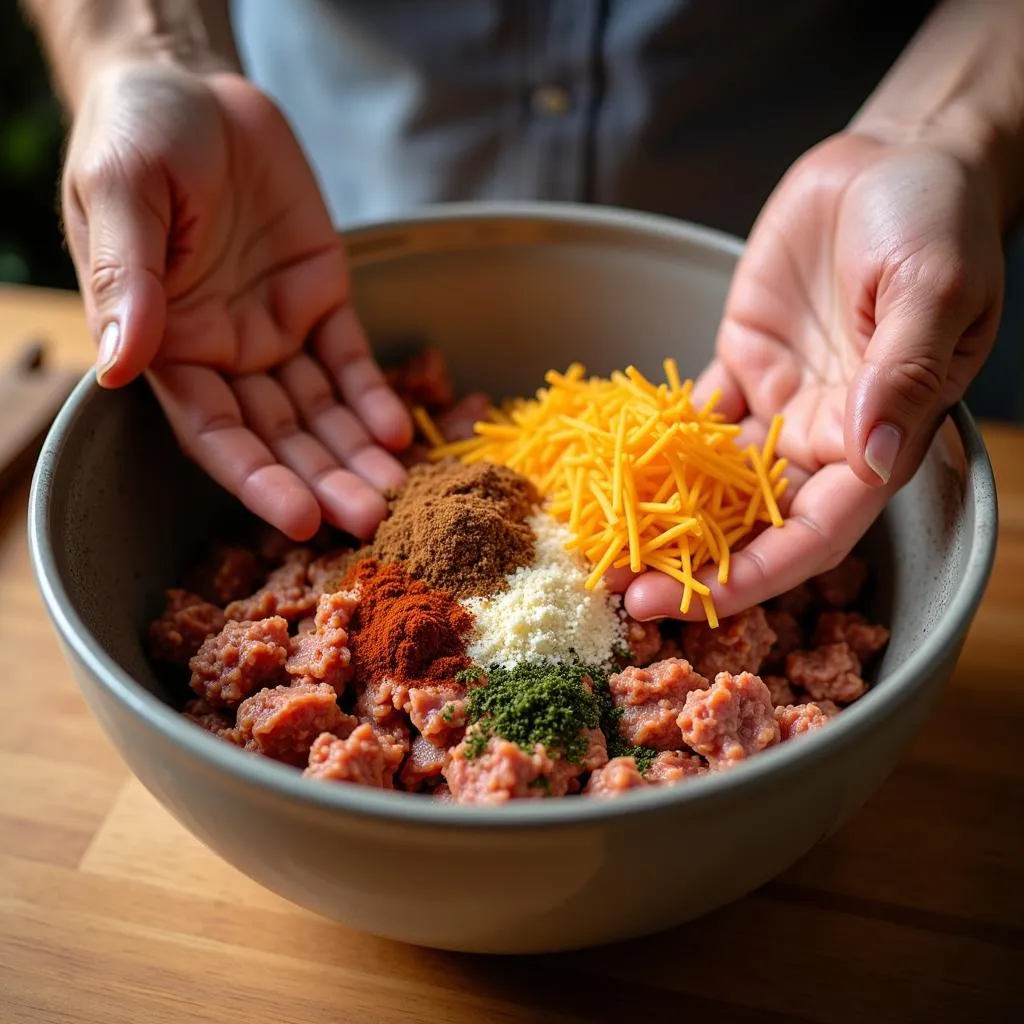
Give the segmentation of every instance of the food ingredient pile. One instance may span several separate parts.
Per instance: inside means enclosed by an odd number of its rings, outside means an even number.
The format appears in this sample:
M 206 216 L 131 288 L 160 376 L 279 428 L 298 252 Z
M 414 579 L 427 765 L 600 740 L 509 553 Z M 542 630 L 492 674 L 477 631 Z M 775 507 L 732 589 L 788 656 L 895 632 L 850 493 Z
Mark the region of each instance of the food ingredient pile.
M 711 403 L 697 410 L 670 360 L 664 384 L 653 385 L 634 371 L 586 380 L 581 366 L 550 375 L 536 398 L 493 410 L 485 396 L 469 395 L 456 404 L 442 359 L 430 349 L 393 371 L 392 381 L 410 403 L 426 443 L 410 448 L 408 481 L 389 500 L 389 515 L 363 548 L 326 533 L 301 546 L 274 534 L 213 547 L 180 588 L 166 591 L 164 611 L 147 632 L 150 656 L 189 689 L 185 718 L 244 751 L 293 765 L 311 779 L 406 791 L 461 803 L 503 803 L 512 799 L 568 796 L 609 797 L 636 788 L 677 784 L 706 772 L 724 770 L 768 747 L 821 727 L 867 689 L 864 677 L 889 635 L 855 609 L 868 583 L 866 564 L 856 557 L 767 605 L 718 622 L 709 593 L 694 574 L 709 562 L 727 579 L 730 552 L 754 531 L 783 523 L 777 503 L 785 487 L 785 461 L 774 458 L 778 422 L 760 448 L 737 447 L 737 427 L 723 422 Z M 685 606 L 696 593 L 707 613 L 704 623 L 641 623 L 631 620 L 602 578 L 609 567 L 664 571 L 683 582 Z

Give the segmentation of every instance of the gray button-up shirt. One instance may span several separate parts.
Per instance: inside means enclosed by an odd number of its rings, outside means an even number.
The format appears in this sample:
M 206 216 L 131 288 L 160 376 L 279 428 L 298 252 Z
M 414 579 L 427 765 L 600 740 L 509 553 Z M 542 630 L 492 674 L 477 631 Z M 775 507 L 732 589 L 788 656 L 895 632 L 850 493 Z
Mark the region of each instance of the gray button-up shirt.
M 311 161 L 337 225 L 395 217 L 420 204 L 444 201 L 522 198 L 604 203 L 664 213 L 744 236 L 781 175 L 802 152 L 847 125 L 935 5 L 931 0 L 232 0 L 234 29 L 246 71 L 284 109 Z M 1024 351 L 1024 238 L 1012 263 L 1001 342 L 971 394 L 971 407 L 986 415 L 1019 416 L 1024 410 L 1021 358 Z
M 805 149 L 847 124 L 935 4 L 925 0 L 407 0 L 234 0 L 235 27 L 247 72 L 284 108 L 310 156 L 338 224 L 389 217 L 417 204 L 448 200 L 534 198 L 605 203 L 668 213 L 743 235 L 781 174 Z

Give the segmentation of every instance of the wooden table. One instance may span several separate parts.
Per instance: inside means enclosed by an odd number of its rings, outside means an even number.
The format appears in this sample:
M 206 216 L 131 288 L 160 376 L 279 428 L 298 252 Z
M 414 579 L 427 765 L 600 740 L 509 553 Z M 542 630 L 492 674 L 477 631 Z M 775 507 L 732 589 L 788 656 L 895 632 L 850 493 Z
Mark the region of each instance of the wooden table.
M 360 935 L 295 908 L 236 873 L 187 834 L 131 777 L 92 719 L 66 668 L 32 579 L 25 539 L 26 485 L 0 503 L 0 919 L 0 1022 L 93 1024 L 387 1022 L 712 1020 L 716 1021 L 1005 1021 L 1024 1008 L 1024 471 L 1024 432 L 993 426 L 986 429 L 1000 489 L 1002 523 L 996 572 L 954 678 L 931 721 L 896 772 L 848 826 L 779 879 L 731 908 L 665 936 L 593 952 L 538 958 L 481 958 L 422 950 Z M 93 352 L 74 296 L 0 289 L 0 360 L 29 335 L 51 337 L 61 364 L 87 366 Z

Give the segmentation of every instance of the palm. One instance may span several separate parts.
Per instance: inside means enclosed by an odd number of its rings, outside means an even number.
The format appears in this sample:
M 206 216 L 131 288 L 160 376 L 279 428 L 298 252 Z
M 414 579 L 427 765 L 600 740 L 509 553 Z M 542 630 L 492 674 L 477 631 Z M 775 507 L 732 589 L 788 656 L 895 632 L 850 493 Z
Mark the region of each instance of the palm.
M 721 410 L 732 419 L 746 419 L 745 433 L 761 437 L 774 414 L 785 417 L 777 451 L 791 463 L 786 526 L 765 532 L 734 559 L 729 584 L 715 596 L 721 614 L 729 614 L 766 599 L 837 563 L 866 531 L 895 489 L 910 475 L 905 470 L 883 488 L 851 441 L 866 423 L 875 423 L 884 410 L 867 408 L 879 390 L 866 361 L 870 347 L 886 342 L 921 372 L 919 378 L 898 379 L 896 393 L 932 398 L 935 416 L 959 397 L 991 341 L 991 315 L 998 307 L 998 235 L 992 219 L 974 198 L 962 168 L 949 161 L 911 150 L 892 152 L 871 140 L 849 137 L 831 141 L 805 157 L 775 191 L 755 226 L 731 288 L 717 342 L 716 358 L 698 383 L 698 393 L 721 389 Z M 653 575 L 632 585 L 626 603 L 637 617 L 670 613 L 677 586 Z M 910 471 L 923 455 L 931 434 L 926 428 L 908 442 Z M 949 336 L 953 342 L 944 366 L 938 354 Z
M 313 534 L 322 518 L 365 537 L 385 512 L 381 491 L 402 481 L 403 469 L 377 442 L 396 449 L 408 442 L 409 423 L 397 399 L 385 386 L 350 306 L 345 255 L 309 168 L 285 121 L 267 99 L 237 76 L 223 75 L 201 79 L 150 69 L 120 77 L 117 97 L 96 105 L 109 117 L 102 133 L 116 160 L 138 168 L 132 187 L 151 243 L 133 274 L 132 304 L 125 316 L 126 346 L 147 353 L 142 363 L 184 449 L 212 475 L 259 514 L 295 537 Z

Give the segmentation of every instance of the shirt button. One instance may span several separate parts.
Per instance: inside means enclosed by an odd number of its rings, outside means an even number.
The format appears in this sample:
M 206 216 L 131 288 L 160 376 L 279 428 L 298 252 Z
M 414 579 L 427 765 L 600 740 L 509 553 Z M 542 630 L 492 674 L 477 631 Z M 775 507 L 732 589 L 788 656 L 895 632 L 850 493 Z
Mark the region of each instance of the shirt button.
M 556 117 L 566 114 L 571 106 L 571 98 L 567 90 L 561 86 L 548 84 L 537 88 L 532 95 L 532 107 L 537 114 L 548 117 Z

